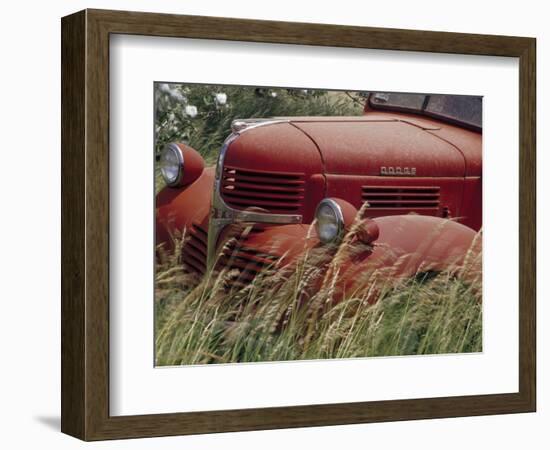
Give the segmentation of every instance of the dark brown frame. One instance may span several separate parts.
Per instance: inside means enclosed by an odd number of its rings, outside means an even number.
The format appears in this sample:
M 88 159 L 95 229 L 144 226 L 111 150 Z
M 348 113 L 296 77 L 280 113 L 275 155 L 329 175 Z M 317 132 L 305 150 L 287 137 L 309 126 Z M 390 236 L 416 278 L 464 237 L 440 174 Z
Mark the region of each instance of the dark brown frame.
M 535 105 L 536 40 L 532 38 L 281 22 L 99 10 L 87 10 L 62 18 L 62 414 L 61 427 L 63 432 L 87 440 L 207 433 L 480 415 L 536 411 L 536 291 L 535 245 L 536 241 L 535 153 L 536 145 Z M 109 417 L 109 170 L 109 35 L 114 33 L 144 35 L 378 49 L 518 57 L 520 77 L 520 133 L 519 146 L 520 170 L 519 237 L 520 241 L 519 276 L 519 393 L 299 406 L 238 410 Z

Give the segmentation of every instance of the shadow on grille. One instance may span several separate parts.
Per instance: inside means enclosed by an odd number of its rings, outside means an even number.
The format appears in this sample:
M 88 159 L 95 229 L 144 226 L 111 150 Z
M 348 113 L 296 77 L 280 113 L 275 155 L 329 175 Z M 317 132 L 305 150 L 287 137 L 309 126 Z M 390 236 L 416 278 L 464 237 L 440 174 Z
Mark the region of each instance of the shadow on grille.
M 295 213 L 301 209 L 304 197 L 304 175 L 300 173 L 289 173 L 245 170 L 227 165 L 224 169 L 221 191 L 222 197 L 227 204 L 237 209 L 244 209 L 250 207 L 260 207 L 272 213 Z
M 387 186 L 362 186 L 362 200 L 369 203 L 370 208 L 375 209 L 405 209 L 436 210 L 439 208 L 440 188 L 436 187 L 408 186 L 401 186 L 397 187 Z
M 207 230 L 198 224 L 193 224 L 188 230 L 189 236 L 184 245 L 182 255 L 185 267 L 188 271 L 197 272 L 202 275 L 206 270 L 207 246 Z
M 252 248 L 240 245 L 236 242 L 227 246 L 225 252 L 220 259 L 220 266 L 226 269 L 228 273 L 228 277 L 226 283 L 226 287 L 243 287 L 251 282 L 261 273 L 265 273 L 269 270 L 274 268 L 278 260 L 278 257 Z

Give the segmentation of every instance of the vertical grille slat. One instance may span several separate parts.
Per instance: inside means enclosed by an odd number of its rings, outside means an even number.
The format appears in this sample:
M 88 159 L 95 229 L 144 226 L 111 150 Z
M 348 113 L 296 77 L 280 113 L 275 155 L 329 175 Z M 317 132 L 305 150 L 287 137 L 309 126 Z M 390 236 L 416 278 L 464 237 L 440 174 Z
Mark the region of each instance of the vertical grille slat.
M 229 166 L 225 166 L 223 172 L 221 194 L 225 202 L 230 206 L 237 209 L 244 209 L 252 207 L 259 207 L 273 213 L 286 214 L 296 213 L 301 210 L 303 203 L 305 182 L 303 173 L 256 171 Z
M 367 202 L 372 209 L 426 209 L 437 210 L 440 205 L 440 188 L 437 186 L 362 186 L 362 201 Z
M 182 250 L 182 254 L 183 260 L 187 268 L 194 272 L 198 272 L 201 275 L 205 273 L 206 269 L 207 241 L 207 231 L 200 225 L 196 224 L 192 224 L 188 231 L 189 237 L 187 241 L 186 241 Z

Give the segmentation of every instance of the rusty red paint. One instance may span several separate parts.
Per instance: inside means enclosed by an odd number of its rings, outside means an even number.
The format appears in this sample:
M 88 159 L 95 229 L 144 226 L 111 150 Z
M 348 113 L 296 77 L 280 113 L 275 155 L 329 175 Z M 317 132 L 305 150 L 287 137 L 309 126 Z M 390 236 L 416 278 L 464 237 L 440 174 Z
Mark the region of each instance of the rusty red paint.
M 365 217 L 370 219 L 370 228 L 366 225 L 365 238 L 375 244 L 362 258 L 342 265 L 341 273 L 344 279 L 353 280 L 366 271 L 391 266 L 395 277 L 408 276 L 421 269 L 433 270 L 460 264 L 482 223 L 481 207 L 482 195 L 481 133 L 468 130 L 433 119 L 392 112 L 368 111 L 361 118 L 290 118 L 286 121 L 248 130 L 232 142 L 225 156 L 221 192 L 225 202 L 235 209 L 259 208 L 265 212 L 303 215 L 303 224 L 275 226 L 266 225 L 256 226 L 248 234 L 238 257 L 230 262 L 245 273 L 244 279 L 251 279 L 270 259 L 282 257 L 283 264 L 291 264 L 307 249 L 314 249 L 320 245 L 314 230 L 310 229 L 318 202 L 327 197 L 342 199 L 348 217 L 368 202 Z M 183 188 L 167 188 L 157 195 L 157 243 L 167 242 L 173 229 L 195 229 L 197 243 L 191 250 L 194 267 L 204 268 L 199 260 L 202 254 L 199 242 L 207 228 L 213 185 L 213 168 L 204 170 L 195 182 Z M 235 226 L 222 232 L 218 248 L 243 227 Z M 381 173 L 381 167 L 394 168 L 394 176 Z M 437 231 L 441 233 L 431 244 L 422 244 Z M 343 282 L 340 289 L 351 289 L 349 283 Z
M 204 160 L 200 154 L 194 149 L 188 145 L 180 143 L 176 143 L 182 153 L 183 159 L 183 175 L 180 184 L 183 186 L 188 185 L 194 182 L 199 178 L 202 173 L 204 169 Z
M 214 168 L 206 168 L 194 183 L 185 188 L 165 188 L 157 194 L 156 201 L 156 245 L 164 243 L 170 245 L 171 241 L 171 237 L 174 233 L 189 229 L 193 223 L 202 224 L 208 218 L 210 207 L 214 178 Z

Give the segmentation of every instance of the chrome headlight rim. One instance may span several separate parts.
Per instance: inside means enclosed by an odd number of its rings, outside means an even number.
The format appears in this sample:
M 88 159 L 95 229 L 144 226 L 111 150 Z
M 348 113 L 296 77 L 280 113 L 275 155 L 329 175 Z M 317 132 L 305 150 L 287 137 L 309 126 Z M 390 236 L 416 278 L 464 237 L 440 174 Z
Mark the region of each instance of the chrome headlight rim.
M 324 244 L 336 244 L 340 242 L 344 234 L 345 227 L 344 218 L 343 212 L 341 207 L 334 199 L 330 198 L 325 198 L 318 204 L 315 212 L 316 226 L 317 234 L 320 241 Z M 323 233 L 320 232 L 320 223 L 318 219 L 318 214 L 322 208 L 327 206 L 333 211 L 336 222 L 336 232 L 334 236 L 329 239 L 323 238 Z
M 183 153 L 181 149 L 178 145 L 174 143 L 170 143 L 165 146 L 162 151 L 160 157 L 161 162 L 164 155 L 168 152 L 172 152 L 176 155 L 177 161 L 177 175 L 172 179 L 168 177 L 163 167 L 160 168 L 161 175 L 166 184 L 171 187 L 176 187 L 180 186 L 183 177 L 184 169 L 184 158 Z

